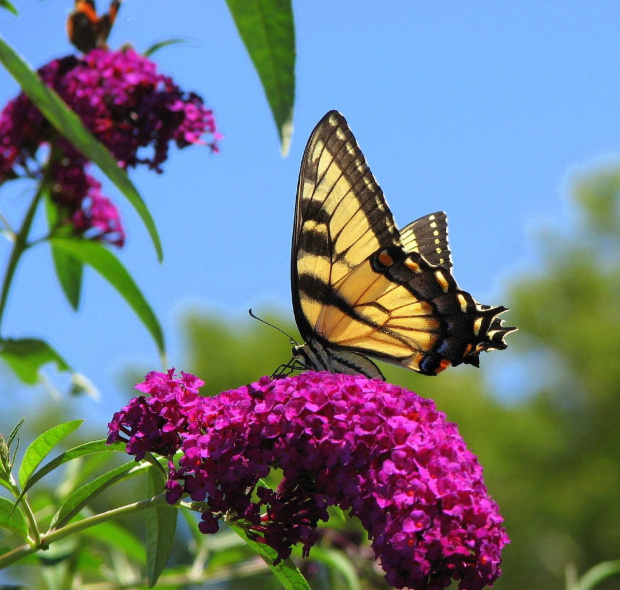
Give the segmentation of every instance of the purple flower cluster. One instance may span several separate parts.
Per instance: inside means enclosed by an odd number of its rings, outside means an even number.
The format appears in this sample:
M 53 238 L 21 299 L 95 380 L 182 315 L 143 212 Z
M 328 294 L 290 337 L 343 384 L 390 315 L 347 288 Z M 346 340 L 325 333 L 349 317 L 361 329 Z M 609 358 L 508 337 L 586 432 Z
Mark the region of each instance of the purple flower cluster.
M 38 71 L 45 84 L 57 91 L 93 133 L 112 153 L 124 169 L 143 164 L 159 172 L 168 154 L 169 145 L 173 140 L 179 148 L 194 144 L 207 145 L 216 152 L 219 137 L 212 111 L 206 108 L 198 95 L 181 91 L 170 78 L 158 73 L 154 63 L 129 48 L 121 51 L 96 49 L 81 57 L 69 56 L 52 61 Z M 116 209 L 99 192 L 100 185 L 84 172 L 88 161 L 51 126 L 23 92 L 0 112 L 0 182 L 21 176 L 40 176 L 34 159 L 42 143 L 51 145 L 51 173 L 48 178 L 55 202 L 64 208 L 65 218 L 71 219 L 77 230 L 82 232 L 95 228 L 89 236 L 122 245 L 122 230 Z M 210 137 L 208 142 L 202 139 L 206 134 Z M 106 213 L 112 215 L 110 219 L 103 218 Z
M 186 494 L 193 500 L 207 503 L 200 526 L 202 533 L 216 533 L 220 516 L 239 521 L 254 535 L 277 550 L 279 560 L 289 556 L 293 543 L 302 543 L 306 555 L 317 538 L 317 523 L 328 519 L 327 507 L 335 505 L 359 518 L 370 537 L 375 555 L 380 559 L 388 582 L 396 588 L 439 590 L 458 580 L 460 590 L 477 590 L 493 583 L 500 574 L 501 549 L 508 541 L 496 503 L 487 494 L 478 460 L 466 447 L 454 424 L 448 422 L 432 401 L 388 383 L 359 376 L 312 372 L 275 380 L 265 377 L 253 384 L 203 399 L 197 392 L 203 382 L 183 372 L 179 379 L 171 369 L 167 374 L 151 372 L 137 388 L 151 397 L 136 397 L 112 419 L 108 441 L 127 440 L 127 451 L 139 460 L 149 451 L 170 457 L 167 499 L 173 504 Z M 282 469 L 283 478 L 275 491 L 258 483 L 274 468 Z M 183 451 L 177 465 L 172 463 L 172 454 Z

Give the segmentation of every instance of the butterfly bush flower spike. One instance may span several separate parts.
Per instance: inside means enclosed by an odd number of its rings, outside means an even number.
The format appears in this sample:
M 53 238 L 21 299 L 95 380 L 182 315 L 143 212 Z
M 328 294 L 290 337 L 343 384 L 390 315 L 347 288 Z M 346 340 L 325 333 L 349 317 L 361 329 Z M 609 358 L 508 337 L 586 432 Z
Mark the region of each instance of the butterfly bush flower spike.
M 218 134 L 213 113 L 196 94 L 183 92 L 171 78 L 158 73 L 155 63 L 129 48 L 119 51 L 95 49 L 80 57 L 71 55 L 51 62 L 40 69 L 39 74 L 44 83 L 55 90 L 80 117 L 85 125 L 111 152 L 124 170 L 143 164 L 160 173 L 172 141 L 180 148 L 194 144 L 207 145 L 214 151 L 218 151 Z M 23 92 L 0 112 L 0 184 L 6 180 L 24 176 L 42 179 L 43 169 L 36 159 L 41 145 L 51 145 L 51 160 L 48 175 L 53 199 L 63 211 L 67 223 L 72 223 L 78 232 L 92 238 L 122 246 L 123 234 L 116 208 L 100 193 L 100 184 L 86 173 L 88 160 L 54 129 Z
M 219 518 L 233 520 L 245 527 L 249 534 L 275 548 L 279 560 L 289 557 L 293 544 L 300 543 L 306 556 L 317 539 L 317 523 L 328 519 L 327 507 L 338 506 L 360 519 L 368 534 L 375 554 L 393 587 L 421 590 L 440 590 L 456 579 L 460 590 L 478 590 L 492 584 L 500 574 L 501 549 L 508 541 L 497 506 L 487 493 L 478 460 L 466 447 L 455 426 L 429 400 L 396 386 L 362 376 L 313 372 L 274 380 L 265 376 L 258 382 L 205 399 L 197 393 L 203 382 L 186 372 L 177 377 L 171 369 L 167 374 L 151 372 L 137 388 L 143 393 L 112 417 L 108 441 L 127 440 L 127 452 L 141 459 L 147 451 L 170 457 L 166 499 L 173 504 L 185 495 L 206 505 L 200 528 L 203 533 L 217 532 Z M 276 490 L 264 488 L 260 482 L 272 468 L 282 469 L 283 478 Z M 176 451 L 182 451 L 176 464 L 171 460 Z

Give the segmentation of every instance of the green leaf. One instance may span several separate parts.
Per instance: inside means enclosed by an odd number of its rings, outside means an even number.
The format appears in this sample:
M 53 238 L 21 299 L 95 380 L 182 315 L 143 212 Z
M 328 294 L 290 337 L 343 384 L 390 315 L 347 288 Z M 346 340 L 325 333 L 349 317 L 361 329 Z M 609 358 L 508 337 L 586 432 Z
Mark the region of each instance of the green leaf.
M 0 7 L 2 7 L 13 13 L 15 16 L 19 16 L 18 12 L 12 4 L 7 0 L 0 0 Z
M 234 19 L 238 31 L 254 64 L 262 83 L 277 126 L 283 155 L 288 153 L 292 128 L 292 122 L 295 88 L 295 38 L 293 12 L 290 0 L 227 0 L 228 7 Z
M 71 110 L 55 91 L 47 87 L 15 51 L 0 37 L 0 61 L 20 85 L 23 91 L 57 130 L 65 137 L 87 158 L 93 161 L 101 170 L 118 188 L 137 211 L 147 229 L 156 250 L 158 258 L 161 262 L 163 255 L 160 239 L 150 213 L 135 187 L 126 174 L 118 165 L 114 157 L 105 146 L 98 141 L 84 125 L 78 115 Z
M 329 507 L 328 511 L 330 515 L 336 517 L 339 521 L 339 522 L 343 523 L 347 521 L 346 516 L 342 509 L 338 506 L 334 505 Z
M 0 340 L 0 357 L 7 363 L 22 382 L 29 385 L 33 385 L 41 381 L 39 373 L 39 369 L 43 366 L 49 363 L 55 363 L 59 371 L 74 372 L 71 368 L 61 356 L 52 347 L 42 340 L 24 338 L 26 339 L 12 339 Z
M 49 241 L 53 246 L 80 261 L 91 266 L 117 290 L 140 319 L 153 338 L 159 350 L 163 354 L 165 350 L 163 333 L 157 317 L 129 273 L 117 258 L 101 244 L 93 241 L 76 238 L 52 237 Z
M 8 529 L 25 540 L 28 538 L 28 530 L 27 521 L 20 507 L 15 505 L 14 503 L 5 498 L 0 497 L 0 528 Z
M 12 430 L 8 437 L 7 442 L 8 446 L 11 447 L 25 421 L 25 418 L 21 418 Z
M 243 528 L 233 523 L 227 522 L 226 524 L 240 536 L 244 539 L 249 546 L 265 561 L 275 576 L 286 590 L 310 590 L 310 586 L 292 560 L 289 558 L 281 562 L 277 565 L 272 565 L 277 556 L 277 552 L 266 544 L 254 541 L 249 538 Z
M 64 293 L 71 306 L 74 310 L 78 309 L 80 300 L 83 270 L 83 265 L 80 261 L 58 249 L 51 243 L 51 252 L 57 277 Z
M 178 514 L 178 510 L 169 506 L 162 506 L 151 510 L 147 510 L 145 514 L 146 528 L 146 546 L 148 579 L 149 587 L 154 587 L 159 577 L 167 563 L 173 546 Z M 160 470 L 152 466 L 148 472 L 147 496 L 153 497 L 164 491 L 165 480 Z
M 54 516 L 50 524 L 50 530 L 60 528 L 68 522 L 85 506 L 95 497 L 100 493 L 115 483 L 136 475 L 142 472 L 150 466 L 146 463 L 138 464 L 133 461 L 132 462 L 122 465 L 102 475 L 90 482 L 76 489 L 67 499 Z
M 352 563 L 343 552 L 334 549 L 317 546 L 313 546 L 310 558 L 323 564 L 328 568 L 338 572 L 344 579 L 344 586 L 348 590 L 361 590 L 362 587 L 361 582 Z
M 74 258 L 59 250 L 50 243 L 50 248 L 57 278 L 66 297 L 69 303 L 74 310 L 78 310 L 81 292 L 83 271 L 83 264 Z M 59 218 L 57 205 L 52 200 L 49 196 L 49 191 L 46 191 L 45 207 L 50 231 L 54 229 L 58 230 Z
M 96 540 L 100 543 L 113 549 L 121 552 L 128 558 L 142 566 L 146 565 L 143 541 L 135 536 L 128 530 L 115 522 L 109 521 L 85 529 L 80 532 L 80 537 L 85 537 Z M 149 509 L 147 513 L 152 512 Z
M 19 482 L 22 488 L 26 486 L 30 477 L 38 466 L 57 444 L 80 427 L 84 420 L 73 420 L 58 425 L 51 428 L 40 435 L 29 445 L 25 452 L 19 471 Z
M 184 43 L 188 42 L 184 39 L 176 38 L 172 38 L 155 43 L 150 46 L 145 50 L 143 54 L 145 57 L 149 57 L 155 53 L 160 50 L 171 45 Z
M 574 590 L 592 590 L 604 580 L 610 577 L 620 575 L 620 560 L 613 560 L 600 563 L 589 569 L 577 582 L 574 587 Z
M 24 488 L 22 494 L 26 491 L 42 478 L 49 473 L 61 465 L 70 461 L 93 453 L 112 452 L 116 451 L 125 452 L 125 443 L 117 442 L 108 445 L 105 440 L 99 440 L 86 443 L 73 448 L 57 456 L 30 477 Z

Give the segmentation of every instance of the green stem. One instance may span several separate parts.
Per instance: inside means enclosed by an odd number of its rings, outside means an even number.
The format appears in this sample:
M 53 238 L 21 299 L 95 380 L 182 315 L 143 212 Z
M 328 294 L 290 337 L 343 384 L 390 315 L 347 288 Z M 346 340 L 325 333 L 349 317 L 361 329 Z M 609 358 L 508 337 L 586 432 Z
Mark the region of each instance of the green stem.
M 23 558 L 39 550 L 47 548 L 52 542 L 57 541 L 69 535 L 74 534 L 91 527 L 117 518 L 123 515 L 134 513 L 161 506 L 168 506 L 165 497 L 167 493 L 163 492 L 155 497 L 137 502 L 77 521 L 71 523 L 65 526 L 61 529 L 56 530 L 41 536 L 40 542 L 37 546 L 25 545 L 20 546 L 0 557 L 0 570 Z
M 0 297 L 0 325 L 1 325 L 8 297 L 8 295 L 17 265 L 23 253 L 28 247 L 27 239 L 35 216 L 36 210 L 43 193 L 43 184 L 41 184 L 38 189 L 27 212 L 20 230 L 16 235 L 13 247 L 9 261 L 7 265 L 5 276 L 2 285 L 2 289 Z
M 37 522 L 31 507 L 30 506 L 25 495 L 24 496 L 21 501 L 22 508 L 26 513 L 27 518 L 30 523 L 30 528 L 32 535 L 34 537 L 33 541 L 35 547 L 41 544 L 41 538 L 40 533 Z
M 40 532 L 33 512 L 27 500 L 26 493 L 20 498 L 20 490 L 9 468 L 7 471 L 9 475 L 8 482 L 11 492 L 16 499 L 19 499 L 22 509 L 25 513 L 30 525 L 31 536 L 33 537 L 32 544 L 36 545 L 40 543 Z

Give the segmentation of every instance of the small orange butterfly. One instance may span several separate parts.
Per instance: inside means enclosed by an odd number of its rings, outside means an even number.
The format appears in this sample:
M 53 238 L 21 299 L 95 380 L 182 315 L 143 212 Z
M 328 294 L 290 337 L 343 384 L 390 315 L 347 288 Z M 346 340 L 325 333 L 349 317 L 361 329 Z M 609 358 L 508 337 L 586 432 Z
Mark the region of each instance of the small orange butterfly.
M 67 21 L 67 30 L 69 39 L 72 44 L 81 51 L 86 53 L 95 48 L 107 48 L 106 41 L 117 15 L 122 0 L 112 0 L 108 13 L 98 17 L 96 11 L 94 0 L 75 0 L 74 10 L 70 15 Z

